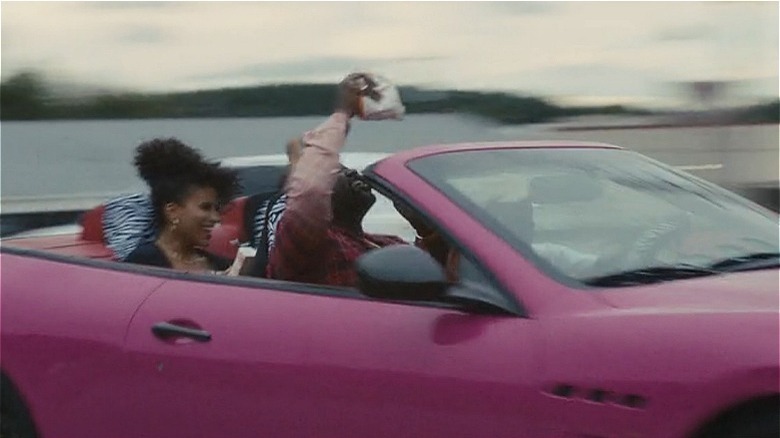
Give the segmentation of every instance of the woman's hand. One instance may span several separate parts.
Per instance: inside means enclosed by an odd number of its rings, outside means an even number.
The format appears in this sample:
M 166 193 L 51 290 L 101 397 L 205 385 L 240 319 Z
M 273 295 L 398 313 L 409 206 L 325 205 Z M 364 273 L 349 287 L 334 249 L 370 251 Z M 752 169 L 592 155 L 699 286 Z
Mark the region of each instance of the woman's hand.
M 231 276 L 238 276 L 246 273 L 247 272 L 243 269 L 247 263 L 247 262 L 252 261 L 256 254 L 256 249 L 247 247 L 239 247 L 234 260 L 230 267 L 225 271 L 223 271 L 224 275 Z

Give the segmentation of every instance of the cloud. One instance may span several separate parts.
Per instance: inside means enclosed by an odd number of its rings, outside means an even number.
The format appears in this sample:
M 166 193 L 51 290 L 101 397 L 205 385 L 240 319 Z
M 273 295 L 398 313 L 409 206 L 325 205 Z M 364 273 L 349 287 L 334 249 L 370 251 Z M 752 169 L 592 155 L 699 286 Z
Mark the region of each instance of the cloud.
M 512 89 L 535 92 L 620 95 L 643 92 L 659 82 L 706 79 L 776 77 L 778 58 L 778 3 L 660 2 L 243 2 L 4 2 L 2 8 L 2 61 L 4 74 L 30 67 L 60 72 L 79 82 L 117 85 L 145 92 L 249 85 L 273 82 L 332 82 L 358 67 L 376 71 L 402 84 L 468 89 Z
M 127 29 L 120 32 L 115 39 L 117 42 L 133 44 L 158 44 L 168 42 L 174 40 L 173 35 L 159 27 L 144 25 L 138 25 L 136 26 L 129 26 Z
M 249 64 L 238 68 L 219 72 L 189 76 L 185 80 L 193 81 L 232 80 L 254 78 L 254 82 L 272 82 L 281 80 L 287 82 L 300 80 L 304 81 L 316 78 L 342 75 L 346 72 L 366 68 L 379 71 L 392 65 L 426 63 L 444 59 L 437 56 L 419 56 L 388 58 L 354 57 L 337 57 L 321 57 L 303 58 L 282 62 L 270 62 Z
M 601 63 L 584 63 L 543 68 L 520 73 L 513 76 L 514 86 L 531 94 L 547 95 L 602 96 L 631 95 L 646 95 L 653 92 L 652 85 L 652 73 L 642 69 L 634 68 L 629 68 Z
M 488 2 L 482 3 L 495 11 L 495 12 L 504 14 L 519 15 L 532 15 L 549 14 L 553 13 L 557 10 L 559 10 L 559 6 L 551 2 L 531 1 L 502 1 L 500 2 Z
M 663 42 L 674 42 L 700 40 L 712 37 L 714 33 L 714 29 L 711 25 L 700 24 L 699 25 L 670 27 L 660 30 L 654 37 L 655 40 Z
M 184 2 L 168 1 L 91 1 L 80 3 L 85 9 L 98 10 L 109 10 L 124 9 L 128 10 L 149 9 L 174 8 L 183 6 Z

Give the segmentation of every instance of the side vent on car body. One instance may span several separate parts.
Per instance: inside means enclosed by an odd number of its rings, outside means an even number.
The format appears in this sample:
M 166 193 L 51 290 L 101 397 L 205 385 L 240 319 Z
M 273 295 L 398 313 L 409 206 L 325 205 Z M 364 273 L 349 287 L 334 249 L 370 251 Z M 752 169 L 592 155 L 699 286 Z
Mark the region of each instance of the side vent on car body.
M 585 397 L 586 400 L 596 403 L 604 403 L 608 400 L 608 396 L 611 394 L 606 391 L 601 389 L 593 389 L 588 391 Z
M 637 409 L 644 409 L 647 402 L 645 398 L 639 395 L 633 394 L 628 394 L 621 397 L 616 403 L 626 407 Z
M 570 384 L 560 383 L 543 392 L 555 397 L 587 402 L 601 404 L 618 406 L 633 409 L 644 409 L 648 401 L 643 396 L 636 394 L 622 394 L 599 388 L 579 388 Z
M 550 393 L 558 397 L 566 398 L 570 398 L 574 393 L 574 387 L 571 385 L 563 384 L 559 384 L 554 387 Z

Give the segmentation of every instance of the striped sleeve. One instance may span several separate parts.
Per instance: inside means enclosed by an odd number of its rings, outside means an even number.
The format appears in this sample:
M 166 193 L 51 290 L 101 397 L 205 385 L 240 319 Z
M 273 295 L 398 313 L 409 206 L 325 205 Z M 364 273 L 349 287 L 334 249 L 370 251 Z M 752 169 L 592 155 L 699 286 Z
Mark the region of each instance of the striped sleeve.
M 145 243 L 154 241 L 156 234 L 153 205 L 147 194 L 133 194 L 115 198 L 106 202 L 102 220 L 103 233 L 106 246 L 113 251 L 118 260 L 122 261 L 139 246 Z

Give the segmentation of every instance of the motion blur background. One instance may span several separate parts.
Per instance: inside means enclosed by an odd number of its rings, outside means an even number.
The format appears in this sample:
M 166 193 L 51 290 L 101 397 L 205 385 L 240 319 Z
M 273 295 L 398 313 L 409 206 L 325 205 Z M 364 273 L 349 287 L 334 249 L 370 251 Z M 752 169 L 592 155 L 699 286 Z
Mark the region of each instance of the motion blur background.
M 213 157 L 281 152 L 286 139 L 314 126 L 330 108 L 334 85 L 349 71 L 368 70 L 383 74 L 400 85 L 410 115 L 402 122 L 357 122 L 347 146 L 353 150 L 390 152 L 430 143 L 484 140 L 571 139 L 609 142 L 633 149 L 743 193 L 777 210 L 778 159 L 778 2 L 732 2 L 182 2 L 2 2 L 2 16 L 1 181 L 2 210 L 8 212 L 22 199 L 122 192 L 141 186 L 131 165 L 132 149 L 141 141 L 160 136 L 176 136 Z

